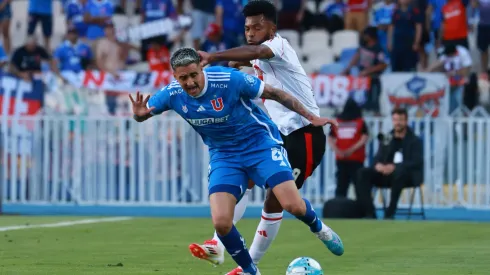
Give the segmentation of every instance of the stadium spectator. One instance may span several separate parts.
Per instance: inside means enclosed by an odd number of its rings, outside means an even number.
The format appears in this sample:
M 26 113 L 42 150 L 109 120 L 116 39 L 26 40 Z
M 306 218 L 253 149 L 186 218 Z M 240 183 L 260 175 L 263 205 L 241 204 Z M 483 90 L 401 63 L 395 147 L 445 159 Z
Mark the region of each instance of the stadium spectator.
M 336 1 L 330 3 L 325 9 L 323 13 L 325 17 L 325 21 L 324 25 L 330 34 L 340 30 L 344 29 L 344 18 L 347 7 L 343 0 L 334 0 Z
M 282 0 L 281 3 L 282 4 L 278 14 L 278 28 L 283 29 L 300 30 L 301 24 L 305 18 L 306 10 L 306 6 L 307 0 Z
M 479 20 L 477 28 L 477 46 L 480 51 L 481 55 L 481 70 L 487 74 L 490 74 L 490 70 L 488 67 L 489 60 L 488 55 L 488 51 L 490 44 L 490 1 L 486 0 L 472 0 L 472 5 L 474 8 L 479 10 Z
M 41 71 L 41 62 L 45 61 L 49 62 L 50 67 L 51 71 L 55 73 L 60 79 L 64 80 L 59 71 L 54 61 L 46 49 L 38 45 L 37 40 L 34 36 L 29 36 L 26 40 L 25 44 L 15 50 L 12 56 L 9 68 L 10 72 L 18 77 L 23 79 L 29 82 L 38 77 L 40 77 Z
M 12 0 L 0 0 L 0 32 L 2 33 L 3 41 L 3 46 L 6 53 L 10 53 L 11 49 L 10 27 L 10 24 L 12 16 L 11 4 Z
M 242 13 L 243 6 L 241 0 L 216 0 L 216 7 L 215 12 L 216 18 L 216 22 L 221 28 L 223 32 L 224 36 L 235 44 L 243 44 L 245 40 L 244 35 L 244 31 L 243 27 L 244 25 L 245 19 Z
M 193 46 L 196 50 L 200 48 L 201 44 L 201 38 L 207 26 L 215 21 L 215 14 L 216 0 L 191 0 L 192 7 L 191 15 L 193 23 L 191 27 L 191 34 L 193 41 Z M 185 0 L 177 0 L 178 5 L 177 5 L 179 13 L 183 13 L 183 7 Z
M 413 186 L 419 186 L 423 180 L 423 149 L 421 141 L 407 125 L 408 121 L 408 115 L 406 109 L 396 109 L 392 111 L 392 120 L 394 128 L 387 136 L 383 136 L 380 146 L 374 160 L 374 166 L 360 169 L 357 174 L 356 187 L 356 197 L 363 209 L 366 218 L 376 218 L 375 208 L 373 203 L 372 192 L 373 186 L 387 188 L 391 188 L 391 196 L 389 204 L 384 217 L 386 219 L 393 219 L 395 215 L 399 199 L 403 188 Z
M 443 19 L 442 12 L 442 8 L 446 2 L 446 0 L 429 0 L 426 12 L 426 20 L 425 24 L 430 26 L 431 33 L 435 39 L 435 49 L 437 49 L 441 46 L 440 43 L 440 39 L 439 39 L 441 32 L 441 27 Z
M 441 28 L 441 37 L 443 46 L 450 45 L 459 45 L 469 49 L 468 36 L 468 24 L 465 5 L 462 0 L 448 0 L 442 9 L 443 22 Z
M 66 3 L 64 10 L 65 11 L 67 26 L 74 26 L 80 38 L 84 38 L 86 37 L 88 25 L 84 21 L 84 7 L 88 0 L 71 0 Z
M 219 51 L 223 51 L 237 46 L 239 46 L 234 44 L 234 42 L 228 39 L 222 34 L 221 29 L 217 24 L 212 23 L 208 27 L 205 34 L 206 38 L 205 42 L 201 45 L 201 50 L 206 52 L 211 53 Z M 228 66 L 228 62 L 219 62 L 210 64 L 213 66 L 219 65 L 224 66 Z
M 176 11 L 172 2 L 172 0 L 143 0 L 142 4 L 141 21 L 144 23 L 163 19 L 176 16 Z M 142 60 L 145 61 L 148 55 L 147 53 L 150 47 L 150 41 L 157 41 L 152 38 L 147 39 L 143 39 L 141 42 L 141 52 Z M 160 40 L 165 40 L 165 37 L 161 37 Z
M 388 60 L 382 47 L 378 40 L 377 33 L 377 29 L 374 27 L 367 27 L 363 32 L 361 46 L 342 73 L 343 75 L 349 74 L 351 70 L 354 66 L 358 66 L 360 72 L 358 76 L 371 77 L 371 88 L 368 94 L 368 98 L 366 106 L 366 109 L 379 110 L 379 98 L 381 91 L 381 86 L 379 77 L 388 66 Z
M 390 58 L 393 72 L 407 72 L 416 71 L 418 57 L 418 53 L 420 48 L 422 35 L 422 18 L 419 10 L 411 5 L 411 0 L 399 0 L 398 4 L 393 13 L 392 23 L 389 28 L 388 37 L 388 49 L 390 52 Z
M 176 43 L 181 40 L 185 33 L 185 31 L 181 31 L 178 35 L 172 38 L 168 39 L 167 36 L 158 36 L 150 39 L 149 42 L 150 47 L 147 53 L 147 59 L 150 71 L 171 71 L 170 60 L 170 51 L 175 44 Z
M 87 39 L 90 41 L 94 41 L 100 38 L 104 37 L 104 26 L 111 22 L 111 19 L 114 13 L 114 7 L 112 3 L 108 0 L 88 0 L 85 6 L 84 15 L 84 21 L 87 25 Z
M 418 49 L 419 61 L 421 67 L 425 70 L 428 66 L 428 56 L 425 50 L 426 46 L 429 45 L 431 41 L 430 36 L 430 24 L 427 24 L 428 21 L 426 13 L 428 8 L 428 0 L 412 0 L 412 6 L 420 12 L 420 17 L 422 29 L 420 44 Z
M 345 28 L 349 30 L 355 30 L 361 32 L 368 26 L 368 22 L 369 12 L 372 0 L 347 0 L 347 12 L 345 16 Z
M 346 102 L 342 112 L 338 115 L 337 120 L 339 124 L 330 134 L 328 140 L 329 145 L 335 153 L 337 170 L 336 173 L 337 184 L 335 194 L 336 197 L 347 197 L 348 188 L 351 182 L 354 183 L 356 172 L 362 167 L 365 160 L 365 146 L 369 137 L 368 128 L 363 118 L 361 109 L 354 99 L 349 98 Z
M 395 7 L 395 3 L 391 0 L 385 0 L 379 4 L 373 11 L 373 20 L 372 25 L 377 27 L 378 31 L 378 39 L 381 46 L 386 53 L 388 53 L 388 31 L 389 27 L 392 23 L 393 12 Z
M 119 42 L 116 37 L 115 30 L 113 23 L 107 23 L 104 29 L 105 36 L 97 41 L 95 45 L 95 62 L 99 70 L 107 72 L 111 74 L 116 78 L 119 78 L 119 71 L 124 69 L 126 66 L 126 61 L 128 57 L 130 50 L 141 50 L 138 48 L 126 43 Z
M 33 36 L 38 23 L 42 24 L 41 25 L 44 39 L 44 48 L 50 53 L 50 38 L 52 35 L 53 25 L 53 21 L 52 0 L 29 0 L 29 6 L 28 13 L 29 17 L 28 30 L 28 35 Z
M 90 46 L 86 44 L 79 40 L 77 30 L 74 26 L 70 26 L 66 35 L 66 40 L 54 51 L 54 56 L 58 64 L 59 69 L 62 71 L 68 71 L 79 72 L 83 70 L 87 69 L 92 60 L 93 56 Z
M 452 44 L 450 44 L 444 47 L 443 54 L 439 57 L 439 61 L 432 66 L 428 71 L 444 71 L 447 75 L 449 79 L 451 88 L 450 91 L 450 98 L 449 113 L 451 113 L 455 110 L 463 105 L 463 97 L 465 86 L 469 81 L 469 77 L 471 72 L 472 62 L 471 56 L 469 52 L 465 47 Z

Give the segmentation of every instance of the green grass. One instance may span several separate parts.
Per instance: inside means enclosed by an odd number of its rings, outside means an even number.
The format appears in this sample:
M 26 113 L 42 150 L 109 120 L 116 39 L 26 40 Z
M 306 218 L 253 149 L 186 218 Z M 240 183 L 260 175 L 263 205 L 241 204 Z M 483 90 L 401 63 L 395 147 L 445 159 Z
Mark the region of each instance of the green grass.
M 0 232 L 0 274 L 60 274 L 64 275 L 79 274 L 176 274 L 189 275 L 194 274 L 213 275 L 224 274 L 236 266 L 228 256 L 224 265 L 216 268 L 191 256 L 187 248 L 190 243 L 203 241 L 212 235 L 212 226 L 209 219 L 135 219 L 119 222 L 82 225 L 59 228 L 36 228 L 14 231 Z M 345 221 L 335 220 L 327 222 L 342 236 L 346 253 L 340 257 L 333 256 L 308 230 L 306 226 L 295 220 L 287 220 L 282 223 L 280 234 L 260 264 L 262 275 L 283 275 L 289 262 L 298 256 L 309 256 L 319 261 L 327 275 L 458 275 L 469 274 L 480 275 L 489 274 L 490 264 L 490 224 L 478 223 L 458 223 L 382 221 Z M 4 226 L 75 220 L 81 218 L 0 217 L 0 227 Z M 259 219 L 241 220 L 238 227 L 250 245 Z M 112 266 L 122 262 L 122 267 Z

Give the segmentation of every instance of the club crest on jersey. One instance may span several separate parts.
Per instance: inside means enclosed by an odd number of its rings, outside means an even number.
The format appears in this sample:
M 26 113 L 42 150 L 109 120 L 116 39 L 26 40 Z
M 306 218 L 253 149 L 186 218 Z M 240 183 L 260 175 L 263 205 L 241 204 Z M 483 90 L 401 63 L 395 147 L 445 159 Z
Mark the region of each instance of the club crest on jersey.
M 214 110 L 217 111 L 222 111 L 224 107 L 223 101 L 221 97 L 220 97 L 216 99 L 212 99 L 211 102 L 211 104 Z
M 182 108 L 183 112 L 186 113 L 188 112 L 188 109 L 186 105 L 183 105 Z
M 254 86 L 256 83 L 256 78 L 250 75 L 245 75 L 245 79 L 247 83 L 251 86 Z

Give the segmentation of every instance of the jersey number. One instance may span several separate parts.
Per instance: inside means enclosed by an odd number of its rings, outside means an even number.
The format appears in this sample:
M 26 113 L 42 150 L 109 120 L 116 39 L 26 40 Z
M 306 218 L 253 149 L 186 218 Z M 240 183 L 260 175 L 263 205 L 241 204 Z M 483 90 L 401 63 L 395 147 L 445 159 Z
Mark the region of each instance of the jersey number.
M 224 107 L 223 101 L 221 97 L 216 99 L 211 100 L 211 102 L 212 106 L 215 111 L 222 111 Z
M 287 159 L 284 158 L 284 154 L 279 150 L 275 148 L 273 148 L 271 152 L 272 154 L 272 160 L 274 161 L 278 161 L 280 162 L 280 166 L 290 166 Z

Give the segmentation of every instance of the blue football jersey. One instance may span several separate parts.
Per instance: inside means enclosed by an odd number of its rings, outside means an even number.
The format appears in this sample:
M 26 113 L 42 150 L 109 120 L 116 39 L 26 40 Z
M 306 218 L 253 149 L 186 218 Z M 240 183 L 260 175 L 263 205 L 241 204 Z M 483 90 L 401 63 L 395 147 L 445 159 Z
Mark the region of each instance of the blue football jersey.
M 260 108 L 251 101 L 261 96 L 265 84 L 257 78 L 234 69 L 219 66 L 204 68 L 205 80 L 205 86 L 201 94 L 197 97 L 192 97 L 185 92 L 177 81 L 174 81 L 151 97 L 148 103 L 148 107 L 155 107 L 151 114 L 156 115 L 168 110 L 173 110 L 186 120 L 201 136 L 205 144 L 209 146 L 210 152 L 239 152 L 261 150 L 282 144 L 282 140 L 278 128 Z

